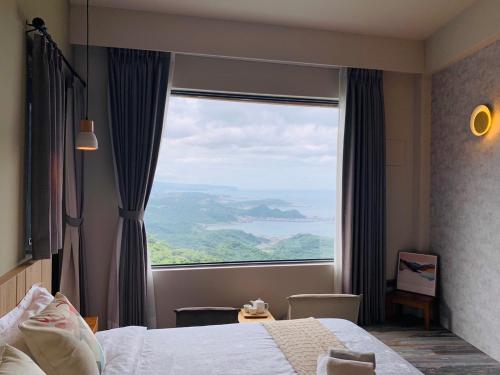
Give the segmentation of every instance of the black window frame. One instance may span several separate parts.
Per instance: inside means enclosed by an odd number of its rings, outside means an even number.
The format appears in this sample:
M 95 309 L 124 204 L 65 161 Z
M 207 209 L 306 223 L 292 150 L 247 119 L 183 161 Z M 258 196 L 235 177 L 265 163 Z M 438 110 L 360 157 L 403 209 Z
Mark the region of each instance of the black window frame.
M 339 99 L 283 96 L 224 92 L 199 90 L 178 89 L 172 88 L 170 94 L 172 96 L 176 96 L 193 97 L 218 100 L 226 100 L 260 102 L 279 104 L 307 106 L 318 106 L 339 107 Z M 333 255 L 332 258 L 324 259 L 277 260 L 263 261 L 237 261 L 223 262 L 167 264 L 151 264 L 151 269 L 200 268 L 238 267 L 253 266 L 293 265 L 308 264 L 327 264 L 335 262 Z M 334 253 L 335 248 L 331 249 Z

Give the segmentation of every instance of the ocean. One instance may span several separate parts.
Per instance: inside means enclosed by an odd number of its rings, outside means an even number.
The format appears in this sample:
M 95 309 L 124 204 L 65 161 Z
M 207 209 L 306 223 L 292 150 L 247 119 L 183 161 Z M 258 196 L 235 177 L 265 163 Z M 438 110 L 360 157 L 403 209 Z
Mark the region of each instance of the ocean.
M 296 209 L 308 218 L 307 219 L 295 221 L 278 220 L 255 220 L 247 222 L 213 224 L 205 227 L 210 230 L 227 229 L 238 229 L 261 237 L 282 239 L 291 237 L 297 234 L 311 234 L 333 238 L 335 237 L 335 228 L 336 194 L 334 190 L 328 191 L 262 190 L 235 190 L 229 192 L 225 192 L 224 195 L 232 199 L 241 201 L 250 200 L 279 199 L 290 203 L 290 206 L 283 207 L 279 206 L 268 205 L 269 207 L 284 210 Z

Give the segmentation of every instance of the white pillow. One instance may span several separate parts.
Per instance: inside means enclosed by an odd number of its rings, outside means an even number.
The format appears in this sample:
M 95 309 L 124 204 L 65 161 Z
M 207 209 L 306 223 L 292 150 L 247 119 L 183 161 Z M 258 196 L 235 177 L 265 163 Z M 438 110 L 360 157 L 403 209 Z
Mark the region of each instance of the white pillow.
M 8 345 L 0 346 L 0 375 L 14 374 L 21 375 L 45 375 L 45 374 L 30 357 L 21 351 L 14 348 Z
M 35 284 L 30 289 L 16 307 L 0 319 L 0 342 L 13 346 L 29 355 L 30 354 L 29 350 L 19 329 L 19 324 L 33 316 L 37 315 L 51 303 L 54 297 L 44 288 L 39 285 L 41 284 Z

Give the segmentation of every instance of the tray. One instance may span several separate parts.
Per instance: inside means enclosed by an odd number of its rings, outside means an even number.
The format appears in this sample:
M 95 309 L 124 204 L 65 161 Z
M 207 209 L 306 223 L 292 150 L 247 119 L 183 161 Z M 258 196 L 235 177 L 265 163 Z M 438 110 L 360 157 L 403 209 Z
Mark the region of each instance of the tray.
M 244 318 L 251 319 L 267 318 L 269 315 L 268 311 L 267 310 L 263 313 L 258 314 L 254 314 L 246 313 L 243 308 L 241 311 Z

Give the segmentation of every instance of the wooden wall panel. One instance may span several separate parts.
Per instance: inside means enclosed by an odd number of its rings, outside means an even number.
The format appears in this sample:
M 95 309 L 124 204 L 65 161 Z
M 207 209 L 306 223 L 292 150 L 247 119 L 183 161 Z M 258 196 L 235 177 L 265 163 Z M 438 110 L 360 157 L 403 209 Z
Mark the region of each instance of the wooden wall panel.
M 16 298 L 16 294 L 17 288 L 16 289 L 17 282 L 17 278 L 15 275 L 11 277 L 0 286 L 0 316 L 5 314 L 14 308 L 17 304 Z
M 18 267 L 8 272 L 2 276 L 0 276 L 0 317 L 4 315 L 15 307 L 22 299 L 33 284 L 40 283 L 50 291 L 51 283 L 51 261 L 49 258 L 48 260 L 38 261 L 29 260 Z
M 32 270 L 31 266 L 28 266 L 25 271 L 25 293 L 28 291 L 33 284 L 32 279 L 33 281 L 33 268 Z
M 17 303 L 19 303 L 25 295 L 26 291 L 26 272 L 27 271 L 23 270 L 21 272 L 17 274 L 16 279 L 17 277 L 16 297 Z
M 41 260 L 41 274 L 42 286 L 52 293 L 52 284 L 51 286 L 52 278 L 52 261 L 51 259 Z
M 38 261 L 33 263 L 30 267 L 32 269 L 31 282 L 32 283 L 26 285 L 26 286 L 28 290 L 32 287 L 31 286 L 37 283 L 42 283 L 42 261 Z
M 0 316 L 2 316 L 6 314 L 6 312 L 8 312 L 6 304 L 6 294 L 4 285 L 0 285 Z

